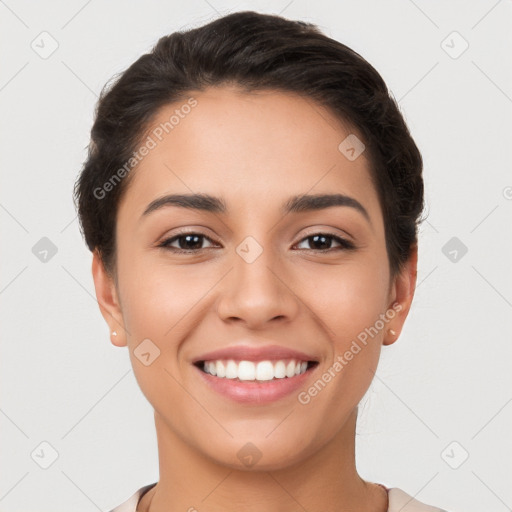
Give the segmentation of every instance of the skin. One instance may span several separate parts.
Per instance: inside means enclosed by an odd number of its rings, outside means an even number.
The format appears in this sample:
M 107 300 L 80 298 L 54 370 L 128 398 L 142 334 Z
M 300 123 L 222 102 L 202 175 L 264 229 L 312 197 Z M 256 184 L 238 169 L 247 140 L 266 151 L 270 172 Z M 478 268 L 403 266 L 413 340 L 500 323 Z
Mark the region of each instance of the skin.
M 142 391 L 153 407 L 159 452 L 160 480 L 139 502 L 139 511 L 229 510 L 286 512 L 300 509 L 330 511 L 387 511 L 387 497 L 384 489 L 359 477 L 355 465 L 355 429 L 358 403 L 369 387 L 379 359 L 381 347 L 397 340 L 410 307 L 416 282 L 417 250 L 413 251 L 402 272 L 391 278 L 385 243 L 383 216 L 364 153 L 351 162 L 337 148 L 349 133 L 357 133 L 312 100 L 289 93 L 270 91 L 246 94 L 231 85 L 190 93 L 199 103 L 143 160 L 119 206 L 117 222 L 117 280 L 109 277 L 95 251 L 92 269 L 99 307 L 111 331 L 119 333 L 110 339 L 115 346 L 128 346 L 133 370 Z M 199 377 L 190 360 L 210 350 L 236 345 L 243 339 L 253 346 L 276 344 L 313 354 L 320 363 L 314 372 L 318 379 L 363 331 L 396 303 L 402 310 L 306 405 L 299 403 L 296 392 L 269 405 L 239 404 L 212 391 Z M 359 200 L 368 213 L 369 221 L 355 208 L 344 206 L 281 215 L 279 208 L 291 195 L 331 193 L 335 191 Z M 140 218 L 150 202 L 166 193 L 207 193 L 224 199 L 228 213 L 211 213 L 170 206 Z M 197 253 L 177 254 L 156 245 L 175 235 L 180 227 L 209 237 L 197 240 Z M 254 262 L 248 264 L 235 250 L 247 236 L 253 236 L 264 250 Z M 141 363 L 132 351 L 147 337 L 162 351 L 148 367 Z M 307 237 L 321 232 L 351 240 L 357 249 L 346 251 L 333 238 L 327 251 Z M 253 467 L 246 467 L 236 454 L 249 441 L 257 447 L 262 457 Z M 181 103 L 162 107 L 152 125 L 166 121 Z M 179 249 L 179 239 L 171 244 Z

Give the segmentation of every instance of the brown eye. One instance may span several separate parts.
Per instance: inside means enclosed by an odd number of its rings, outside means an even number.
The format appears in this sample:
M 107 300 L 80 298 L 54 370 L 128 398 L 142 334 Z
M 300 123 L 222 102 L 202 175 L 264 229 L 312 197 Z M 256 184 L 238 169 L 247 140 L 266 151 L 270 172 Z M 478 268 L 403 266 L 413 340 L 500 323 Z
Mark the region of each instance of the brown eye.
M 203 241 L 206 240 L 212 242 L 210 238 L 205 235 L 198 233 L 183 233 L 165 240 L 158 246 L 176 252 L 188 252 L 186 253 L 197 252 L 208 247 L 203 247 Z
M 304 238 L 299 244 L 299 245 L 305 241 L 310 245 L 304 249 L 308 250 L 327 251 L 331 249 L 338 250 L 350 250 L 355 248 L 353 243 L 340 237 L 331 234 L 325 233 L 317 233 Z M 333 240 L 339 247 L 333 247 Z

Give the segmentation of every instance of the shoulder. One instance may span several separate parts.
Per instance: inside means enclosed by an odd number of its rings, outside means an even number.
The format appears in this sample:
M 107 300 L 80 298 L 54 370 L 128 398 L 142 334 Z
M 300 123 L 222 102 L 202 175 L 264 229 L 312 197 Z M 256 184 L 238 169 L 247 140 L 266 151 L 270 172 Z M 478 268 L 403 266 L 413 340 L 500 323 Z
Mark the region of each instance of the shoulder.
M 124 502 L 110 511 L 111 512 L 136 512 L 137 505 L 139 502 L 141 497 L 148 491 L 158 483 L 156 481 L 155 483 L 149 484 L 140 488 L 131 496 Z
M 389 503 L 388 512 L 447 512 L 446 510 L 420 502 L 399 488 L 388 488 L 388 495 Z

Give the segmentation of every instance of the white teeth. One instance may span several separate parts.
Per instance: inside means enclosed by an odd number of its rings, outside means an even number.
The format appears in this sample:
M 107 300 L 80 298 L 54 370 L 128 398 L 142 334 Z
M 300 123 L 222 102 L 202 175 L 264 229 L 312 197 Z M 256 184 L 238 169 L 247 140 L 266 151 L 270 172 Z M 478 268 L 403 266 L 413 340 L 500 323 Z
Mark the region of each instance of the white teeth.
M 211 364 L 215 366 L 216 368 L 216 373 L 217 377 L 226 377 L 226 367 L 222 361 L 218 361 L 216 364 L 212 362 Z
M 227 360 L 205 361 L 203 368 L 205 372 L 217 377 L 222 378 L 234 379 L 237 378 L 241 381 L 268 381 L 274 379 L 290 378 L 306 372 L 308 365 L 307 361 L 301 361 L 300 360 L 284 360 L 272 361 L 268 360 L 256 362 L 243 360 L 238 362 L 231 360 Z
M 209 373 L 215 376 L 217 374 L 216 365 L 214 362 L 210 362 L 208 366 L 208 369 Z
M 289 362 L 286 367 L 286 376 L 289 378 L 293 377 L 295 374 L 295 360 L 294 362 L 293 360 Z
M 256 370 L 256 374 L 255 378 L 260 381 L 271 380 L 274 378 L 274 367 L 270 361 L 262 361 L 257 363 Z
M 226 369 L 226 378 L 230 379 L 234 379 L 238 377 L 238 366 L 233 360 L 229 360 L 227 364 Z M 205 367 L 205 371 L 207 371 L 208 373 L 208 371 Z
M 277 378 L 284 378 L 286 375 L 286 367 L 284 362 L 282 361 L 277 361 L 274 365 L 274 377 Z
M 239 380 L 255 380 L 255 375 L 256 371 L 255 364 L 250 361 L 241 361 L 238 365 L 238 376 Z

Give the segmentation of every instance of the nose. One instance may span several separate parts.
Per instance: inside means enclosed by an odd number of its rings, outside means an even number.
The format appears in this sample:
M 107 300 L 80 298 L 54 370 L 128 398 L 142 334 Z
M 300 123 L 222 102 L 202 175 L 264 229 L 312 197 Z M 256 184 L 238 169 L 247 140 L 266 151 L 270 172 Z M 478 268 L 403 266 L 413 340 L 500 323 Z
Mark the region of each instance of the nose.
M 233 268 L 223 281 L 218 302 L 217 313 L 222 320 L 232 322 L 239 322 L 245 324 L 247 328 L 256 329 L 265 328 L 270 321 L 289 322 L 298 314 L 300 307 L 299 300 L 292 289 L 290 281 L 282 265 L 277 265 L 276 260 L 271 253 L 271 249 L 265 249 L 255 261 L 249 262 L 235 252 L 233 259 Z

